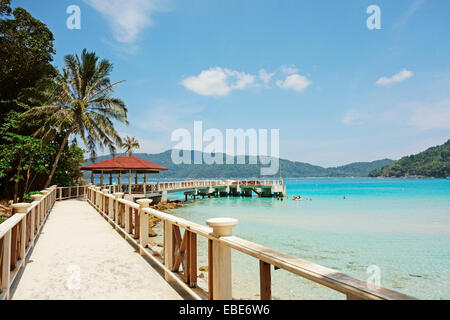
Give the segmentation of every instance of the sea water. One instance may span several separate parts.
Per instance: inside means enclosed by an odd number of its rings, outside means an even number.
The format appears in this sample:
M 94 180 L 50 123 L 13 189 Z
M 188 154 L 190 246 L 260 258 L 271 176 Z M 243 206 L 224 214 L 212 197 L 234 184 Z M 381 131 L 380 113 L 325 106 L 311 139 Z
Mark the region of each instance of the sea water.
M 358 178 L 308 178 L 304 179 L 285 179 L 288 197 L 282 201 L 274 198 L 250 198 L 228 197 L 195 200 L 171 212 L 177 216 L 202 224 L 209 218 L 220 217 L 230 217 L 238 219 L 240 223 L 232 230 L 235 235 L 278 251 L 337 270 L 363 280 L 373 277 L 373 270 L 379 270 L 380 285 L 420 299 L 450 299 L 450 179 L 380 179 Z M 272 270 L 272 294 L 275 299 L 345 299 L 344 295 L 283 270 Z M 234 298 L 259 299 L 259 261 L 232 249 L 232 264 L 233 294 Z M 199 266 L 207 266 L 207 242 L 199 236 Z M 293 201 L 291 197 L 299 195 L 312 200 Z M 172 198 L 183 197 L 174 194 Z

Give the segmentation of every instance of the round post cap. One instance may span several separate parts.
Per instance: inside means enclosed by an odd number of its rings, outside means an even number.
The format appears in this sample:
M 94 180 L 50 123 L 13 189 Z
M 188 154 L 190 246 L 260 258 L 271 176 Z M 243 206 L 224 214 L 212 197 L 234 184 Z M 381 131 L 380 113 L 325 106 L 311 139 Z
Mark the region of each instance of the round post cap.
M 28 209 L 31 205 L 31 203 L 15 203 L 17 204 L 12 204 L 12 206 L 15 214 L 16 213 L 26 213 Z
M 213 218 L 206 221 L 207 225 L 213 228 L 213 235 L 218 236 L 216 237 L 227 236 L 231 236 L 232 232 L 232 228 L 238 224 L 238 220 L 233 218 Z
M 140 208 L 148 208 L 149 206 L 153 201 L 152 199 L 138 199 L 136 202 L 139 204 Z
M 113 196 L 117 199 L 123 198 L 124 194 L 123 192 L 119 192 L 117 193 L 113 193 Z
M 34 201 L 39 201 L 41 198 L 42 200 L 43 194 L 34 194 L 30 196 L 32 197 Z

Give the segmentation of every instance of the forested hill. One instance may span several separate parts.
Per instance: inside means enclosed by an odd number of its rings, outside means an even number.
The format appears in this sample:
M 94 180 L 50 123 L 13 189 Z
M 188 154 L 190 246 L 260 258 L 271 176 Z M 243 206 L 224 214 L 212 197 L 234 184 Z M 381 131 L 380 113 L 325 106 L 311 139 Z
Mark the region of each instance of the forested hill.
M 260 171 L 261 167 L 267 167 L 267 165 L 261 165 L 260 163 L 253 165 L 249 164 L 249 158 L 244 159 L 246 164 L 233 164 L 229 165 L 225 164 L 214 164 L 210 165 L 204 164 L 186 164 L 176 165 L 172 162 L 171 155 L 172 151 L 171 150 L 158 154 L 136 153 L 134 155 L 141 158 L 158 164 L 168 168 L 170 170 L 159 173 L 158 177 L 163 178 L 227 178 L 250 177 L 257 177 L 261 176 Z M 305 163 L 280 159 L 281 177 L 345 177 L 349 176 L 358 177 L 367 177 L 372 170 L 380 168 L 393 162 L 393 160 L 385 159 L 372 162 L 364 162 L 354 163 L 338 167 L 326 168 Z M 112 157 L 111 156 L 101 156 L 96 158 L 95 162 L 103 161 Z M 194 159 L 194 151 L 188 151 L 192 159 Z M 280 177 L 279 173 L 274 177 Z M 238 162 L 235 159 L 234 163 Z
M 450 177 L 450 138 L 447 142 L 439 146 L 432 147 L 418 154 L 404 157 L 399 160 L 380 169 L 370 172 L 369 176 L 374 177 L 382 176 L 383 177 L 426 177 L 445 178 Z

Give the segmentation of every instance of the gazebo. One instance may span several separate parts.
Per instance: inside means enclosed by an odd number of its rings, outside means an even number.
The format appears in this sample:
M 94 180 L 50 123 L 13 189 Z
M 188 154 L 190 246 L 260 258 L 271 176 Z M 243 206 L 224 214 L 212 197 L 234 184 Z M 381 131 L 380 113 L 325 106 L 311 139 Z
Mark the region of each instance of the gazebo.
M 156 174 L 162 171 L 166 171 L 168 169 L 159 165 L 131 155 L 131 156 L 114 157 L 114 158 L 80 167 L 82 171 L 91 171 L 91 183 L 94 184 L 94 174 L 100 174 L 100 185 L 104 185 L 104 176 L 109 174 L 109 184 L 113 185 L 113 175 L 118 174 L 118 182 L 121 190 L 122 184 L 122 174 L 128 174 L 128 189 L 131 193 L 132 178 L 133 172 L 135 175 L 135 184 L 138 184 L 138 174 L 144 174 L 144 186 L 147 182 L 147 174 Z

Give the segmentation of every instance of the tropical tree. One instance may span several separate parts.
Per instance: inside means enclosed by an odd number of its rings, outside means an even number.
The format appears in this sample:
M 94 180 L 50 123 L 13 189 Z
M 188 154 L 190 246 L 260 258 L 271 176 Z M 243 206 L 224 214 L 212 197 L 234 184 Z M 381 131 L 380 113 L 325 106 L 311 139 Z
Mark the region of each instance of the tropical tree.
M 130 156 L 132 155 L 132 150 L 135 149 L 139 149 L 140 147 L 138 140 L 137 141 L 136 137 L 131 137 L 127 136 L 124 140 L 121 145 L 122 148 L 125 149 L 125 150 L 129 157 Z
M 127 109 L 123 101 L 112 96 L 115 87 L 123 81 L 112 83 L 109 77 L 113 68 L 112 64 L 107 60 L 100 60 L 97 55 L 84 49 L 80 57 L 76 55 L 66 55 L 63 73 L 58 75 L 54 80 L 43 92 L 48 101 L 45 105 L 34 107 L 24 113 L 24 119 L 40 119 L 42 124 L 40 129 L 35 132 L 34 136 L 41 138 L 42 146 L 51 141 L 59 134 L 63 134 L 64 138 L 54 160 L 50 173 L 44 187 L 50 185 L 62 153 L 70 137 L 80 137 L 84 145 L 91 154 L 91 158 L 95 157 L 97 147 L 103 148 L 108 147 L 113 154 L 116 145 L 121 145 L 122 141 L 114 126 L 113 120 L 117 120 L 128 126 Z

